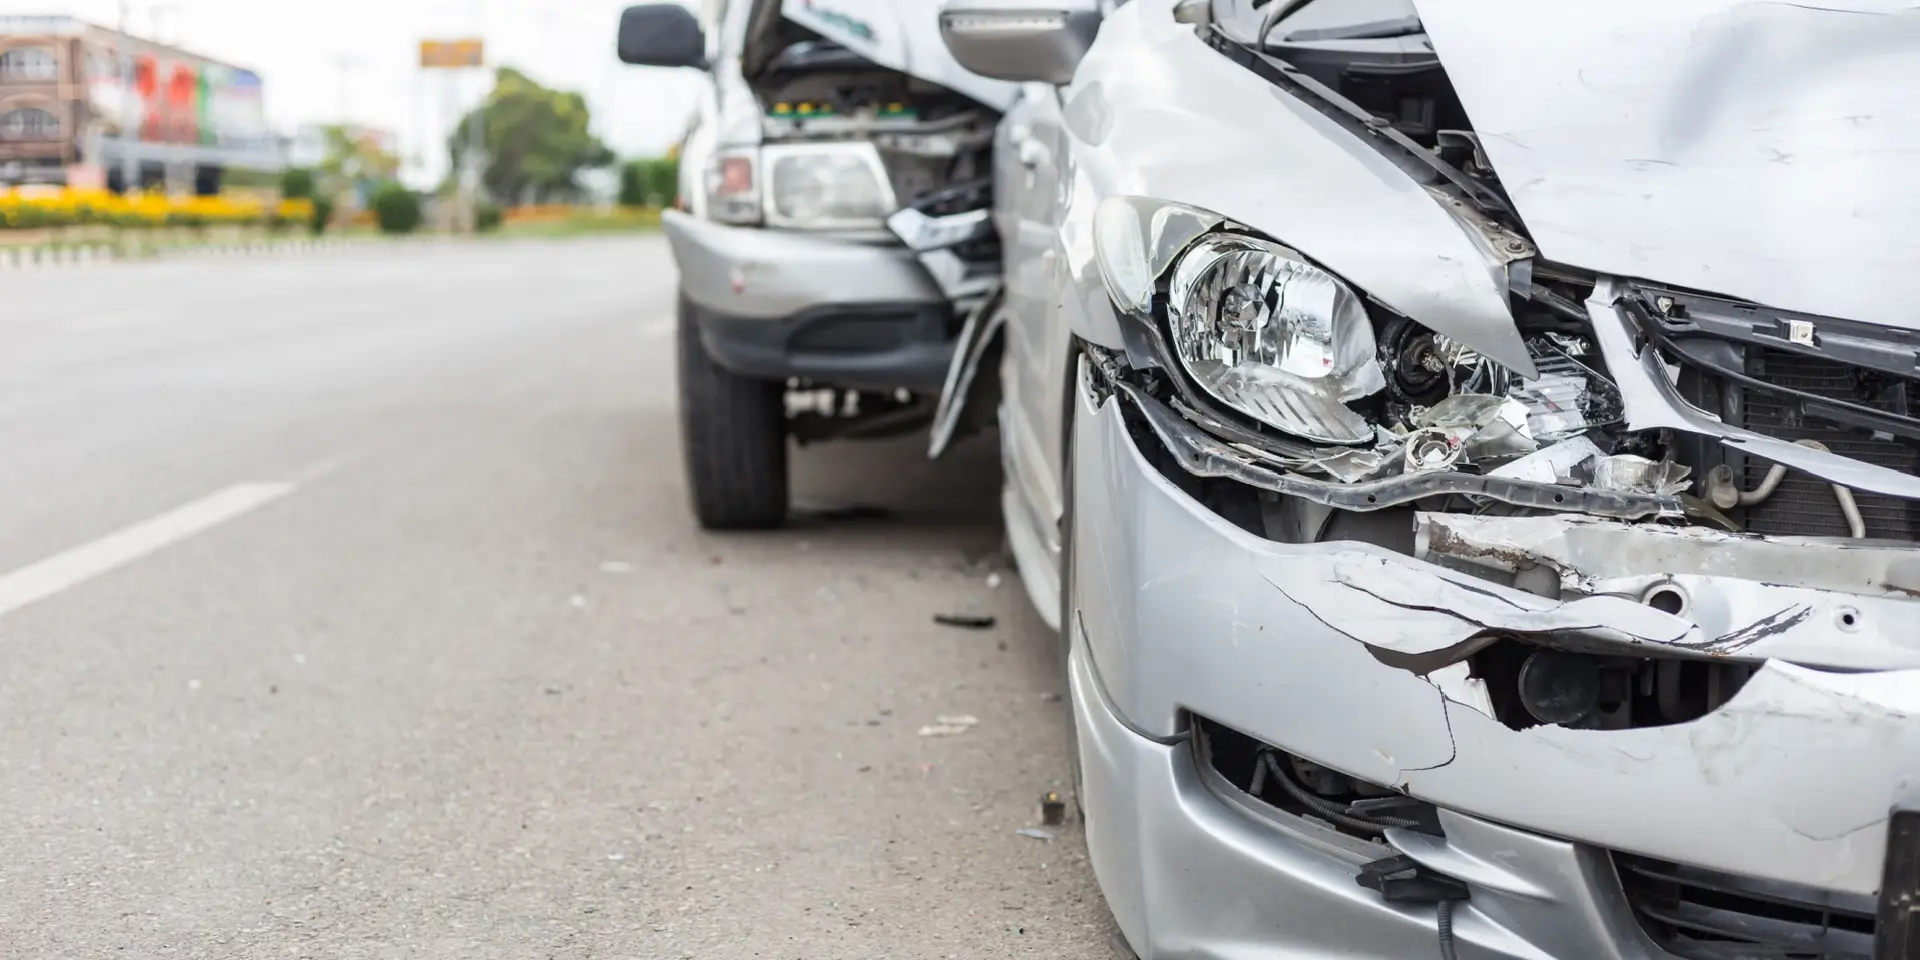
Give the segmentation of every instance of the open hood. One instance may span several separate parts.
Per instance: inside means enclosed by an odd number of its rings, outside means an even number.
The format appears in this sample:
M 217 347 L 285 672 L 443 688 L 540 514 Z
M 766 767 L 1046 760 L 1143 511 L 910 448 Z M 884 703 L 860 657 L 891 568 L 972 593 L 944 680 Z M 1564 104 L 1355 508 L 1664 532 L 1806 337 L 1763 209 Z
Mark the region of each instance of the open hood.
M 980 77 L 960 67 L 947 50 L 938 31 L 939 0 L 779 0 L 783 17 L 816 32 L 876 63 L 967 96 L 1002 113 L 1012 102 L 1018 90 L 1017 84 Z
M 1747 299 L 1773 307 L 1920 330 L 1920 58 L 1920 11 L 1905 1 L 1828 0 L 1806 5 L 1735 0 L 1609 0 L 1605 3 L 1543 4 L 1537 0 L 1414 0 L 1424 25 L 1497 173 L 1545 258 L 1575 266 Z

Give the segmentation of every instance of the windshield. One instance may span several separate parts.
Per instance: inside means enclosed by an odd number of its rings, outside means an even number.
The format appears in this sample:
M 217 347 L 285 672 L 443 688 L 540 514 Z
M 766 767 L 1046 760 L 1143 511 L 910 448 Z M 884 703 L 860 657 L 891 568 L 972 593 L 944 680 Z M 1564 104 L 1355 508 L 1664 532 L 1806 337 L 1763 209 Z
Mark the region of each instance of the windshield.
M 1308 43 L 1396 38 L 1420 34 L 1419 20 L 1412 0 L 1310 0 L 1304 5 L 1283 17 L 1267 37 L 1268 43 Z M 1252 0 L 1213 0 L 1214 21 L 1230 36 L 1247 43 L 1256 42 L 1264 16 L 1272 12 L 1271 4 Z

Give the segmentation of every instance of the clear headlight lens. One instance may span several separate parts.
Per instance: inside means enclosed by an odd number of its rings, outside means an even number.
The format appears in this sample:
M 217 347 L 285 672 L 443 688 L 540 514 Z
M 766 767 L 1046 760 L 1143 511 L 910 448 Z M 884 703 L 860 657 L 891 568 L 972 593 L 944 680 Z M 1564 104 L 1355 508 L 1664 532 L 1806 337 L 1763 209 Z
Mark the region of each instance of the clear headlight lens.
M 766 220 L 769 225 L 804 228 L 867 227 L 880 226 L 897 205 L 877 152 L 869 142 L 777 145 L 763 148 L 762 161 L 767 174 Z
M 761 200 L 759 172 L 756 168 L 756 150 L 747 148 L 718 151 L 711 157 L 705 174 L 708 214 L 712 219 L 720 222 L 740 224 L 757 223 L 761 218 Z
M 1339 280 L 1277 243 L 1237 234 L 1215 234 L 1196 241 L 1176 262 L 1169 283 L 1169 314 L 1173 351 L 1195 381 L 1218 401 L 1261 422 L 1310 441 L 1345 444 L 1373 441 L 1374 428 L 1346 404 L 1384 389 L 1371 322 L 1358 297 Z

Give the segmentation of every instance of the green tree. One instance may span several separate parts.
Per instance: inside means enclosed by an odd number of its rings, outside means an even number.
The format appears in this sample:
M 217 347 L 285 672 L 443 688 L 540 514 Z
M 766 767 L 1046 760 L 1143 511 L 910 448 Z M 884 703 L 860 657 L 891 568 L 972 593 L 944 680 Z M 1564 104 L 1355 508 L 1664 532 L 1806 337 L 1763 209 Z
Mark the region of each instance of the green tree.
M 481 132 L 483 168 L 482 181 L 487 193 L 507 203 L 540 202 L 569 197 L 577 191 L 575 176 L 584 169 L 608 166 L 616 157 L 590 130 L 590 112 L 581 93 L 548 89 L 516 70 L 504 66 L 497 71 L 495 87 L 478 109 Z M 467 155 L 469 114 L 449 137 L 449 153 L 455 170 L 460 169 Z
M 640 207 L 647 205 L 647 188 L 644 168 L 645 160 L 630 160 L 620 166 L 618 202 L 623 207 Z
M 325 157 L 319 169 L 322 175 L 334 182 L 336 186 L 353 185 L 390 180 L 397 176 L 401 163 L 398 156 L 384 149 L 373 136 L 339 125 L 331 125 L 323 129 L 326 145 Z

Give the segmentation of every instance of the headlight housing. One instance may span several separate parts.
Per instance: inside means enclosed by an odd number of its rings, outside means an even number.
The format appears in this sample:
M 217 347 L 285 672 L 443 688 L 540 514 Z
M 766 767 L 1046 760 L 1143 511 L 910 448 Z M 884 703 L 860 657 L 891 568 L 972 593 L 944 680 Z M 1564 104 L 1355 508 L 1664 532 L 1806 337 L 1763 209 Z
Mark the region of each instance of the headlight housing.
M 763 207 L 766 223 L 771 226 L 808 229 L 865 228 L 881 226 L 897 205 L 887 174 L 874 146 L 867 142 L 838 142 L 834 143 L 770 145 L 761 149 L 761 166 L 767 182 Z
M 737 224 L 759 223 L 762 217 L 762 210 L 757 148 L 733 148 L 717 151 L 709 160 L 704 178 L 708 216 L 715 221 Z
M 1358 296 L 1341 281 L 1282 244 L 1237 230 L 1221 215 L 1174 203 L 1123 195 L 1102 201 L 1094 216 L 1096 258 L 1115 305 L 1149 322 L 1159 277 L 1167 277 L 1167 351 L 1199 387 L 1222 404 L 1261 423 L 1308 441 L 1348 445 L 1371 443 L 1377 435 L 1373 425 L 1346 404 L 1385 389 L 1371 319 Z
M 1279 243 L 1241 234 L 1219 233 L 1198 240 L 1175 261 L 1167 292 L 1172 351 L 1194 381 L 1220 402 L 1263 423 L 1310 441 L 1343 444 L 1369 443 L 1376 435 L 1372 426 L 1346 404 L 1385 389 L 1371 321 L 1359 298 L 1337 279 Z

